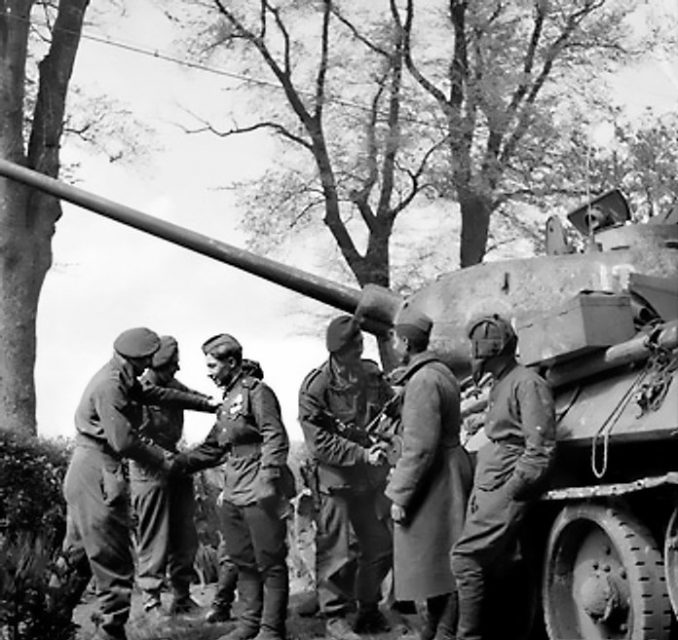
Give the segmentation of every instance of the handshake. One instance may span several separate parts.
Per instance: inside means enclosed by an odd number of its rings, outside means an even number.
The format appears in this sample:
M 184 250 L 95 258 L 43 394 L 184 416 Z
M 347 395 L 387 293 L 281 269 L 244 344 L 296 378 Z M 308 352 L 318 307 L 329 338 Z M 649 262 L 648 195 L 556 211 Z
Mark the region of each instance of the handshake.
M 174 477 L 182 475 L 187 475 L 185 472 L 185 468 L 181 458 L 180 454 L 173 453 L 165 451 L 163 454 L 163 460 L 161 464 L 161 470 L 165 475 Z
M 365 449 L 366 453 L 367 463 L 372 466 L 378 466 L 388 462 L 387 445 L 385 442 L 378 442 L 373 444 L 368 448 Z

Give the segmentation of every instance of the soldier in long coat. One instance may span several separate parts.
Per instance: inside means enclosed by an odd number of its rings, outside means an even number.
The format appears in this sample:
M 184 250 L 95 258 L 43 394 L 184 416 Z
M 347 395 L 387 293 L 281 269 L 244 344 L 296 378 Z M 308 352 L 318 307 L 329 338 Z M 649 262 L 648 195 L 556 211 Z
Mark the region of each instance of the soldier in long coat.
M 483 607 L 486 594 L 487 572 L 505 557 L 513 555 L 523 520 L 531 501 L 539 495 L 554 459 L 555 447 L 555 414 L 553 397 L 546 381 L 534 371 L 518 364 L 515 358 L 517 338 L 508 320 L 496 315 L 482 317 L 472 323 L 468 332 L 477 374 L 492 373 L 494 380 L 490 394 L 484 429 L 489 441 L 478 452 L 473 488 L 464 529 L 453 550 L 452 563 L 458 588 L 459 616 L 456 636 L 458 640 L 482 640 L 485 636 Z
M 402 454 L 394 469 L 385 492 L 392 502 L 391 513 L 394 524 L 394 565 L 395 593 L 397 600 L 426 601 L 427 609 L 426 623 L 419 637 L 424 640 L 440 637 L 444 630 L 449 633 L 453 632 L 453 620 L 440 619 L 453 617 L 455 604 L 452 595 L 455 585 L 450 562 L 451 550 L 461 531 L 473 475 L 471 459 L 460 443 L 460 395 L 458 382 L 449 368 L 427 349 L 432 322 L 425 314 L 406 307 L 396 319 L 394 345 L 405 366 L 394 382 L 404 386 L 401 415 Z
M 217 406 L 204 396 L 139 383 L 138 377 L 149 365 L 160 344 L 158 335 L 145 327 L 126 330 L 114 341 L 114 356 L 88 383 L 75 414 L 76 435 L 74 451 L 64 481 L 64 493 L 67 505 L 67 531 L 63 546 L 65 563 L 81 573 L 83 586 L 89 574 L 93 574 L 96 581 L 98 604 L 96 640 L 126 640 L 125 624 L 129 616 L 134 572 L 130 531 L 129 490 L 123 467 L 124 458 L 130 458 L 166 474 L 170 471 L 172 455 L 157 445 L 140 437 L 138 431 L 142 418 L 142 404 L 164 405 L 213 412 Z M 73 567 L 72 558 L 85 558 L 89 566 L 84 568 L 82 560 Z

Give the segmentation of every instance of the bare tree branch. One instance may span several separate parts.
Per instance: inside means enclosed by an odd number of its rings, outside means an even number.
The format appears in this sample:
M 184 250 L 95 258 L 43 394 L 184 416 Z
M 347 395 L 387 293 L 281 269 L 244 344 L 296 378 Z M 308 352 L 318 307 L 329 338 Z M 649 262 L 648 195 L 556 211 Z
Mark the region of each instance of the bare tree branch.
M 325 81 L 328 67 L 329 43 L 329 29 L 332 5 L 332 0 L 324 0 L 323 5 L 323 16 L 321 46 L 321 53 L 316 80 L 316 94 L 315 117 L 319 123 L 324 105 L 325 89 Z
M 336 6 L 332 6 L 332 13 L 341 23 L 345 25 L 356 39 L 362 43 L 369 49 L 374 52 L 385 57 L 389 57 L 389 52 L 377 45 L 365 36 L 360 33 L 355 25 L 343 15 L 341 11 Z
M 269 129 L 310 151 L 312 150 L 312 146 L 309 142 L 294 134 L 278 122 L 270 121 L 264 121 L 245 126 L 237 126 L 228 130 L 219 130 L 212 124 L 193 115 L 203 123 L 202 127 L 193 129 L 180 125 L 185 132 L 191 134 L 196 134 L 205 132 L 209 132 L 220 137 L 225 138 L 230 136 L 248 133 L 261 129 Z

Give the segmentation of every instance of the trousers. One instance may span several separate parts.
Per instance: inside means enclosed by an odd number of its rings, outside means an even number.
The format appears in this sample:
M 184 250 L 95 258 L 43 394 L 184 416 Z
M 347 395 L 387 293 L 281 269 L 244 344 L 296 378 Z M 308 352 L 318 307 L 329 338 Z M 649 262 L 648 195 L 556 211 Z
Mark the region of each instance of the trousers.
M 67 505 L 67 518 L 69 523 L 63 545 L 64 554 L 71 557 L 84 550 L 96 583 L 98 607 L 98 626 L 103 633 L 111 638 L 122 640 L 126 637 L 124 626 L 129 616 L 134 573 L 129 505 L 128 483 L 124 477 L 121 462 L 103 451 L 78 444 L 75 449 L 64 480 L 64 494 Z
M 392 537 L 388 522 L 378 516 L 377 500 L 381 498 L 376 490 L 355 491 L 347 490 L 336 490 L 331 493 L 321 493 L 317 519 L 316 546 L 316 570 L 320 611 L 329 616 L 343 614 L 356 602 L 363 605 L 376 605 L 381 598 L 381 585 L 392 566 Z M 356 560 L 352 532 L 357 543 L 357 567 L 353 564 Z

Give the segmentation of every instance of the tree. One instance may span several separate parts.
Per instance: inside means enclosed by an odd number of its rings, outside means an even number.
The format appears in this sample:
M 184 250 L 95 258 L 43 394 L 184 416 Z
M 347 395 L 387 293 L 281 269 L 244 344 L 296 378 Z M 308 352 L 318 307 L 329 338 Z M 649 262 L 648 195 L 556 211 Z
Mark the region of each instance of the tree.
M 0 408 L 3 418 L 0 429 L 35 433 L 35 393 L 33 375 L 36 350 L 36 333 L 35 322 L 39 297 L 45 276 L 52 262 L 51 240 L 62 209 L 58 200 L 8 180 L 0 178 L 0 354 Z M 26 96 L 27 66 L 32 10 L 41 4 L 32 0 L 3 0 L 0 4 L 0 156 L 53 177 L 59 174 L 59 149 L 63 131 L 66 97 L 77 50 L 88 0 L 62 0 L 53 12 L 54 19 L 48 51 L 39 64 L 36 96 L 31 111 L 27 112 Z
M 609 72 L 640 56 L 671 33 L 670 23 L 634 42 L 628 19 L 637 8 L 636 3 L 619 0 L 538 0 L 505 2 L 501 0 L 474 3 L 467 0 L 448 0 L 428 9 L 417 28 L 414 0 L 407 0 L 401 12 L 396 0 L 390 0 L 392 13 L 403 33 L 406 64 L 413 76 L 431 98 L 446 122 L 449 172 L 443 172 L 442 190 L 454 195 L 459 204 L 462 219 L 460 261 L 461 268 L 483 261 L 491 215 L 512 199 L 534 196 L 521 180 L 530 171 L 546 172 L 563 148 L 560 128 L 571 107 L 587 97 L 583 89 L 594 77 L 600 94 L 603 72 Z M 429 46 L 437 24 L 445 24 L 450 43 L 448 55 L 440 55 L 440 50 Z
M 249 110 L 246 122 L 235 122 L 227 129 L 206 121 L 192 132 L 210 131 L 224 137 L 266 129 L 276 136 L 284 163 L 272 168 L 253 185 L 238 185 L 247 210 L 245 219 L 257 238 L 277 238 L 286 231 L 302 229 L 320 214 L 355 279 L 362 286 L 371 283 L 390 286 L 390 260 L 389 243 L 396 217 L 426 188 L 425 169 L 440 143 L 417 135 L 416 115 L 411 98 L 412 88 L 403 79 L 403 41 L 390 19 L 383 20 L 369 7 L 353 6 L 352 13 L 330 0 L 313 3 L 281 2 L 213 2 L 221 19 L 211 25 L 212 36 L 206 48 L 213 57 L 226 50 L 230 64 L 236 57 L 254 80 L 245 84 L 248 91 L 256 95 L 256 108 Z

